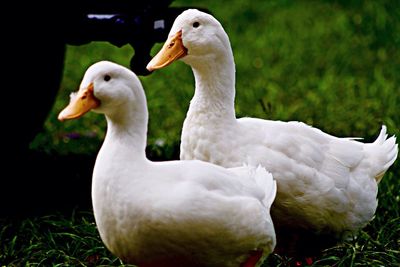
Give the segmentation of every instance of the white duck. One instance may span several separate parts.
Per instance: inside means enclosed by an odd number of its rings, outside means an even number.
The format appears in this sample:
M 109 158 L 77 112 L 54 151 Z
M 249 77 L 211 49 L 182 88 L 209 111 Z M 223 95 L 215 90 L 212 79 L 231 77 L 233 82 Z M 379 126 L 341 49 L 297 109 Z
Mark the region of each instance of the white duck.
M 101 237 L 107 248 L 125 262 L 135 264 L 141 267 L 172 267 L 241 266 L 252 267 L 261 264 L 262 260 L 275 248 L 275 233 L 269 211 L 276 194 L 276 185 L 271 175 L 262 168 L 244 167 L 228 169 L 202 161 L 179 161 L 151 162 L 146 157 L 145 150 L 147 134 L 148 113 L 144 90 L 137 76 L 128 69 L 111 62 L 101 61 L 88 68 L 82 81 L 78 93 L 71 98 L 71 103 L 58 115 L 61 121 L 80 117 L 90 110 L 105 114 L 108 128 L 104 142 L 98 154 L 93 173 L 92 196 L 95 220 Z
M 152 71 L 166 66 L 178 59 L 191 66 L 195 79 L 195 93 L 190 105 L 183 127 L 181 139 L 181 160 L 197 159 L 214 163 L 226 167 L 235 167 L 244 163 L 261 164 L 272 173 L 278 184 L 278 193 L 271 211 L 277 233 L 277 247 L 282 247 L 287 253 L 304 252 L 305 242 L 319 247 L 318 241 L 333 241 L 343 237 L 344 233 L 353 232 L 364 226 L 373 218 L 377 205 L 377 185 L 386 171 L 395 161 L 398 151 L 395 137 L 387 138 L 386 127 L 382 126 L 381 132 L 375 142 L 366 144 L 347 138 L 340 138 L 333 136 L 300 122 L 286 122 L 247 118 L 236 119 L 234 107 L 235 89 L 235 65 L 229 38 L 220 23 L 213 16 L 191 8 L 178 16 L 171 29 L 169 37 L 163 47 L 146 67 Z

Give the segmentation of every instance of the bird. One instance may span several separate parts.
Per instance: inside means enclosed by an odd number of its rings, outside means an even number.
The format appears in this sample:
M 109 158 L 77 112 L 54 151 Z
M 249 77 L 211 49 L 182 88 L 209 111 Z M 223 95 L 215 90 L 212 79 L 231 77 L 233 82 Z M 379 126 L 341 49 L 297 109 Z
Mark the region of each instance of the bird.
M 145 150 L 147 141 L 148 111 L 145 93 L 137 75 L 129 69 L 117 63 L 103 60 L 89 66 L 82 79 L 79 90 L 71 95 L 70 103 L 59 113 L 58 119 L 62 121 L 79 118 L 90 111 L 104 115 L 107 122 L 107 131 L 95 162 L 92 179 L 92 202 L 95 221 L 102 241 L 111 252 L 125 263 L 134 264 L 140 267 L 251 267 L 260 266 L 265 258 L 273 251 L 276 243 L 274 225 L 270 215 L 270 208 L 276 196 L 276 182 L 270 173 L 260 166 L 244 165 L 233 168 L 226 168 L 207 162 L 196 160 L 152 161 L 147 158 Z
M 229 38 L 222 25 L 213 15 L 194 9 L 188 9 L 177 16 L 171 28 L 168 38 L 160 50 L 147 65 L 148 71 L 154 71 L 165 67 L 176 61 L 182 61 L 191 67 L 195 80 L 195 91 L 190 103 L 181 134 L 180 159 L 206 161 L 229 168 L 239 166 L 244 163 L 260 164 L 269 171 L 277 182 L 278 193 L 271 209 L 277 237 L 276 253 L 284 253 L 292 257 L 315 256 L 324 248 L 334 245 L 357 232 L 373 219 L 378 203 L 377 199 L 378 185 L 388 168 L 395 162 L 398 152 L 395 136 L 388 137 L 386 126 L 382 125 L 380 133 L 373 143 L 364 143 L 354 138 L 337 137 L 299 121 L 277 121 L 250 117 L 236 118 L 234 103 L 235 99 L 235 62 Z

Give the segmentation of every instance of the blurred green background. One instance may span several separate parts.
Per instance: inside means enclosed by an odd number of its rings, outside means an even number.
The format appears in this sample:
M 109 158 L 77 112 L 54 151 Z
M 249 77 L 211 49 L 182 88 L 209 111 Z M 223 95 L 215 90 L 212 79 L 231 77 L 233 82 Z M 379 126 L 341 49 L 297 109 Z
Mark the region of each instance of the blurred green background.
M 387 124 L 389 134 L 399 134 L 400 117 L 399 113 L 400 97 L 400 1 L 292 1 L 286 0 L 264 1 L 199 1 L 177 0 L 171 6 L 195 6 L 208 8 L 223 25 L 230 38 L 234 53 L 237 73 L 236 109 L 238 117 L 251 116 L 274 120 L 297 120 L 305 122 L 336 136 L 358 136 L 370 141 L 376 137 L 382 124 Z M 119 48 L 105 42 L 93 42 L 87 45 L 67 47 L 63 76 L 57 99 L 42 131 L 31 144 L 31 148 L 57 154 L 80 153 L 96 154 L 103 139 L 106 126 L 103 116 L 92 113 L 80 119 L 63 123 L 57 121 L 57 115 L 68 102 L 70 93 L 77 90 L 86 68 L 100 60 L 110 60 L 128 67 L 134 51 L 129 45 Z M 190 67 L 179 61 L 146 77 L 140 77 L 146 91 L 150 118 L 148 137 L 149 153 L 165 159 L 176 157 L 179 147 L 181 128 L 194 90 L 194 80 Z M 159 50 L 162 44 L 157 44 L 152 51 L 153 55 Z

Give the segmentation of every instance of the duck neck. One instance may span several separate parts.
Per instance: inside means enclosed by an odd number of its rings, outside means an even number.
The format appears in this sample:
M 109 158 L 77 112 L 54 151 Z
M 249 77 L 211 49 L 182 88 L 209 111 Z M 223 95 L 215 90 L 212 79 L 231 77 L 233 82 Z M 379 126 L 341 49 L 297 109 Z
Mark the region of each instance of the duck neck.
M 235 98 L 235 66 L 232 51 L 228 50 L 224 55 L 211 58 L 206 58 L 194 64 L 191 64 L 195 79 L 195 93 L 190 105 L 189 112 L 204 113 L 208 113 L 212 112 L 217 117 L 229 120 L 234 120 L 235 118 L 234 102 Z
M 140 162 L 147 159 L 146 158 L 145 150 L 147 142 L 147 131 L 148 113 L 146 108 L 137 109 L 141 107 L 127 105 L 125 108 L 121 107 L 118 112 L 119 113 L 106 115 L 107 123 L 107 133 L 102 148 L 106 147 L 108 151 L 113 151 L 112 155 L 116 157 L 123 157 L 132 159 L 136 162 Z

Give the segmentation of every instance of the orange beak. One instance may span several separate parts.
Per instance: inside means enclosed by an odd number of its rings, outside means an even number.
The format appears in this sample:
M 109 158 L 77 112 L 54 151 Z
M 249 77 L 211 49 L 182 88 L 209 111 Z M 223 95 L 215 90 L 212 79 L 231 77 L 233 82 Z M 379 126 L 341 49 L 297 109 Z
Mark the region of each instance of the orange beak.
M 79 118 L 92 109 L 96 108 L 100 105 L 100 101 L 94 95 L 94 87 L 93 83 L 90 83 L 89 86 L 78 91 L 77 95 L 73 98 L 67 107 L 66 107 L 59 113 L 58 118 L 61 121 Z
M 164 44 L 162 48 L 153 58 L 148 64 L 146 68 L 150 71 L 153 71 L 162 68 L 183 57 L 187 55 L 187 49 L 184 47 L 182 39 L 182 30 L 169 38 Z

